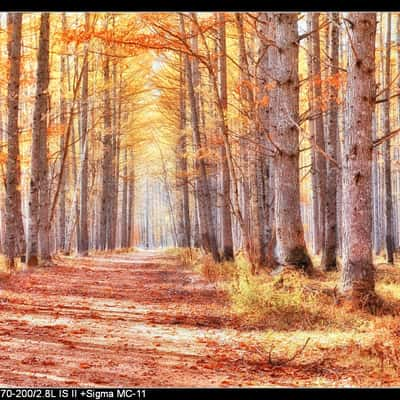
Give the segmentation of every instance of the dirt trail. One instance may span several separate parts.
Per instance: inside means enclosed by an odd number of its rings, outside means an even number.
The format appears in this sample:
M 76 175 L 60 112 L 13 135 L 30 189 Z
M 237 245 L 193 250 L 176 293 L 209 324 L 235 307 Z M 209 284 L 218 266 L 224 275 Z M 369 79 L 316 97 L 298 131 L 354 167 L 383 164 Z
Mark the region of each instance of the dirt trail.
M 0 282 L 0 386 L 130 386 L 155 387 L 286 386 L 317 384 L 336 385 L 343 371 L 328 372 L 305 366 L 271 366 L 267 361 L 268 355 L 256 344 L 263 339 L 262 333 L 247 331 L 230 317 L 223 294 L 192 271 L 181 267 L 176 258 L 148 250 L 134 254 L 99 256 L 84 258 L 62 257 L 55 266 L 20 273 Z

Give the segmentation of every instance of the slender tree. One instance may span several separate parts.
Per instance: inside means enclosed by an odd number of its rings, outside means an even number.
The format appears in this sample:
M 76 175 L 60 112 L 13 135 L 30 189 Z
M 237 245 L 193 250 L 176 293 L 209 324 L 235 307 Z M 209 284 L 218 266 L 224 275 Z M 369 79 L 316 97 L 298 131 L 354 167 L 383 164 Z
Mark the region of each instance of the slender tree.
M 100 243 L 101 249 L 106 249 L 110 248 L 111 242 L 111 231 L 112 195 L 113 177 L 112 172 L 113 160 L 112 137 L 112 115 L 111 110 L 110 87 L 111 83 L 110 74 L 110 64 L 109 55 L 105 54 L 103 62 L 103 72 L 105 88 L 104 91 L 104 133 L 102 141 L 103 145 L 102 184 L 101 206 L 100 233 Z
M 190 247 L 190 219 L 189 198 L 188 175 L 187 151 L 186 124 L 186 95 L 185 76 L 186 74 L 184 62 L 182 55 L 180 55 L 179 98 L 179 135 L 176 152 L 177 160 L 176 170 L 177 200 L 177 216 L 178 246 L 183 247 Z
M 240 78 L 240 98 L 244 121 L 244 125 L 249 140 L 247 156 L 248 166 L 248 187 L 250 215 L 252 220 L 251 227 L 244 225 L 242 229 L 246 249 L 253 268 L 256 271 L 264 264 L 265 258 L 263 242 L 264 242 L 262 225 L 262 206 L 260 203 L 260 193 L 262 190 L 259 184 L 260 166 L 261 166 L 259 157 L 260 149 L 260 132 L 257 128 L 256 121 L 256 103 L 252 87 L 251 69 L 250 71 L 248 52 L 245 39 L 242 14 L 236 13 L 235 18 L 239 39 L 239 54 Z
M 224 259 L 228 260 L 232 260 L 234 256 L 233 249 L 232 224 L 230 201 L 230 179 L 229 168 L 225 146 L 221 144 L 221 173 L 222 197 L 221 214 L 222 236 L 222 254 Z M 222 12 L 217 13 L 218 31 L 218 70 L 219 92 L 224 113 L 226 116 L 228 103 L 227 82 L 226 42 L 225 14 Z
M 89 147 L 88 126 L 88 98 L 89 76 L 88 53 L 88 42 L 85 45 L 85 53 L 83 69 L 82 84 L 81 113 L 81 149 L 82 159 L 80 185 L 80 225 L 79 223 L 80 232 L 78 236 L 79 240 L 78 245 L 78 250 L 81 255 L 87 255 L 89 248 L 88 216 L 88 164 Z M 87 12 L 85 15 L 85 27 L 88 32 L 89 29 L 90 17 Z
M 337 249 L 337 203 L 336 199 L 337 187 L 341 184 L 337 179 L 337 174 L 338 164 L 334 162 L 337 161 L 337 148 L 340 141 L 338 127 L 338 87 L 336 84 L 338 78 L 339 68 L 338 64 L 339 60 L 339 32 L 338 28 L 339 20 L 339 13 L 330 13 L 331 22 L 329 33 L 329 59 L 330 57 L 329 77 L 332 83 L 329 86 L 329 98 L 327 122 L 326 149 L 329 158 L 326 162 L 327 175 L 325 211 L 326 215 L 325 233 L 322 258 L 321 264 L 323 269 L 328 271 L 337 269 L 336 257 Z
M 384 142 L 384 165 L 385 187 L 385 208 L 386 230 L 386 243 L 387 261 L 390 265 L 394 263 L 394 240 L 393 213 L 392 190 L 392 179 L 391 156 L 391 141 L 390 138 Z M 384 81 L 385 101 L 383 107 L 384 135 L 389 135 L 391 131 L 390 116 L 391 75 L 391 12 L 387 13 L 386 34 L 385 53 L 384 76 Z
M 62 172 L 63 166 L 63 160 L 66 150 L 65 139 L 65 135 L 60 135 L 60 173 L 59 177 L 60 181 L 60 191 L 58 209 L 58 241 L 57 246 L 61 251 L 65 251 L 66 239 L 66 207 L 67 185 L 67 171 Z M 60 126 L 65 127 L 67 123 L 67 103 L 65 97 L 65 93 L 67 89 L 66 84 L 66 77 L 67 73 L 66 68 L 67 56 L 61 53 L 60 62 Z M 61 20 L 62 18 L 62 30 L 65 34 L 67 27 L 67 21 L 66 14 L 62 13 Z M 64 42 L 63 50 L 65 54 L 68 47 Z M 66 169 L 67 165 L 64 165 L 64 169 Z
M 313 213 L 313 228 L 314 252 L 319 253 L 324 242 L 325 228 L 326 166 L 326 161 L 324 155 L 320 152 L 325 150 L 324 137 L 324 124 L 322 110 L 321 57 L 320 52 L 319 13 L 308 13 L 308 28 L 310 32 L 309 41 L 309 58 L 308 63 L 309 67 L 310 91 L 310 102 L 311 118 L 310 122 L 311 140 L 313 144 L 312 153 L 312 173 Z
M 271 139 L 271 125 L 270 117 L 271 109 L 275 105 L 271 102 L 270 93 L 270 89 L 273 82 L 271 78 L 273 67 L 272 63 L 273 57 L 273 46 L 270 45 L 275 39 L 275 20 L 272 13 L 260 13 L 257 27 L 258 49 L 257 84 L 257 102 L 258 106 L 257 118 L 258 124 L 257 129 L 261 134 L 261 145 L 258 152 L 268 157 L 263 157 L 259 162 L 263 163 L 264 167 L 262 172 L 264 188 L 264 195 L 261 204 L 264 204 L 264 250 L 265 262 L 268 266 L 273 267 L 275 263 L 274 256 L 275 239 L 274 206 L 274 181 L 273 158 L 269 156 L 273 154 L 274 148 Z

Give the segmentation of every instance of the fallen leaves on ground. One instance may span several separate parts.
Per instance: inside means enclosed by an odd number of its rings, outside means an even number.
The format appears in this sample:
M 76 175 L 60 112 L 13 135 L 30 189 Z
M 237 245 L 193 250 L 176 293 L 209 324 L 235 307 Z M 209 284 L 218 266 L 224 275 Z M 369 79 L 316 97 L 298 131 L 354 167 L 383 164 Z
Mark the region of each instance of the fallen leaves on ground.
M 343 331 L 300 331 L 255 329 L 245 325 L 231 313 L 226 295 L 217 286 L 211 287 L 208 282 L 191 270 L 180 265 L 177 257 L 149 251 L 130 254 L 99 255 L 85 258 L 59 257 L 56 266 L 15 274 L 11 278 L 0 281 L 0 307 L 2 314 L 0 321 L 0 385 L 23 386 L 177 386 L 181 387 L 272 386 L 400 386 L 400 377 L 395 365 L 399 340 L 399 325 L 394 316 L 391 323 L 386 317 L 365 328 Z M 391 284 L 394 278 L 388 272 L 385 279 Z M 300 352 L 307 339 L 309 343 Z

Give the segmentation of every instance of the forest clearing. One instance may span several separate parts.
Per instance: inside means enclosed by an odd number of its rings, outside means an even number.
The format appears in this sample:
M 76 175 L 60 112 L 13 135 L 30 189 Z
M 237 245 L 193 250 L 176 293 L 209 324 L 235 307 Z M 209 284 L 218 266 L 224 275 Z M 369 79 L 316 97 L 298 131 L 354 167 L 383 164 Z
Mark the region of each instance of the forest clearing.
M 0 16 L 0 254 L 0 386 L 63 387 L 353 387 L 400 386 L 400 162 L 400 12 L 167 12 L 151 13 L 95 12 L 4 12 Z

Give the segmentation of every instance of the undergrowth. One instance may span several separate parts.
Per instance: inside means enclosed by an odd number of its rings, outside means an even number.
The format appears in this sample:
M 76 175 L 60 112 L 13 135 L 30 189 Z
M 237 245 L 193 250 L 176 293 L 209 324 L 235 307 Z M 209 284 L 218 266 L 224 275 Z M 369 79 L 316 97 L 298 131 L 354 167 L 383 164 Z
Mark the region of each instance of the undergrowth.
M 350 330 L 354 329 L 364 331 L 370 329 L 377 317 L 371 316 L 362 311 L 354 310 L 345 304 L 341 304 L 337 292 L 336 286 L 339 279 L 339 272 L 332 272 L 326 273 L 320 270 L 310 277 L 297 270 L 288 268 L 278 275 L 273 277 L 268 271 L 262 271 L 257 275 L 251 274 L 249 264 L 243 255 L 239 253 L 234 261 L 215 263 L 211 256 L 196 253 L 191 262 L 196 271 L 200 272 L 208 281 L 215 282 L 226 291 L 229 297 L 231 306 L 231 312 L 249 326 L 279 330 L 308 330 L 331 329 Z M 388 270 L 381 270 L 378 274 L 377 293 L 385 299 L 386 305 L 382 312 L 390 315 L 398 315 L 398 303 L 400 299 L 400 273 L 392 269 Z M 186 264 L 190 261 L 187 257 Z
M 284 270 L 280 275 L 275 276 L 265 273 L 255 276 L 250 273 L 248 264 L 243 258 L 239 258 L 236 263 L 238 273 L 234 279 L 230 281 L 227 287 L 232 306 L 232 312 L 238 315 L 249 323 L 281 330 L 312 329 L 337 328 L 345 329 L 353 327 L 360 322 L 342 311 L 338 312 L 336 293 L 335 288 L 324 282 L 308 277 L 301 272 L 293 269 Z
M 137 252 L 139 251 L 139 249 L 135 247 L 130 247 L 128 248 L 122 248 L 111 250 L 92 250 L 90 251 L 90 255 L 102 255 L 119 254 L 123 254 Z
M 178 258 L 182 266 L 187 267 L 191 266 L 196 258 L 200 257 L 200 250 L 191 248 L 180 248 L 170 247 L 172 248 L 167 248 L 164 250 L 164 254 L 176 257 Z

